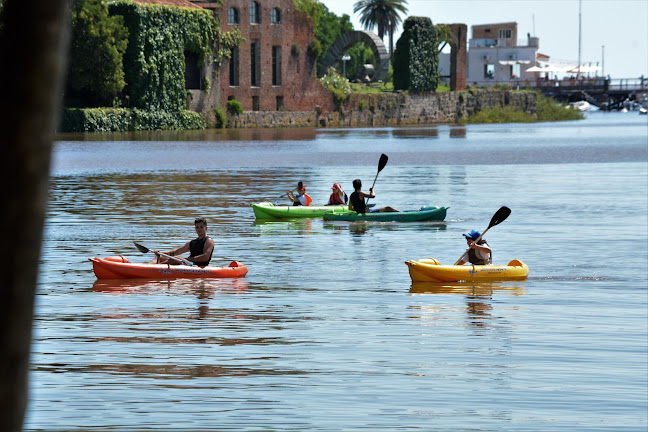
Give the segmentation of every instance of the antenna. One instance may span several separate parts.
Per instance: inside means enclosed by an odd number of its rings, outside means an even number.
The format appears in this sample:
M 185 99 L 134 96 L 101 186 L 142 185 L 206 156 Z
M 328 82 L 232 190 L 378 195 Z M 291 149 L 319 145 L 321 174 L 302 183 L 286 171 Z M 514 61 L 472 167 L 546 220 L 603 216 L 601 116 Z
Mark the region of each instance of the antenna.
M 533 34 L 534 38 L 536 36 L 535 25 L 535 15 L 533 12 L 532 17 L 533 30 Z

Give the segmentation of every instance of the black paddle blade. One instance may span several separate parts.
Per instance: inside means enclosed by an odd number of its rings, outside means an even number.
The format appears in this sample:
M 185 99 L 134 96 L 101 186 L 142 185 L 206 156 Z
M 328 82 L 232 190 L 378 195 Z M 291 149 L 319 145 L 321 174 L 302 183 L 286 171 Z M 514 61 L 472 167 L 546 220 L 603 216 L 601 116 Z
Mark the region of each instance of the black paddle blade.
M 148 253 L 150 250 L 142 245 L 139 244 L 135 242 L 133 242 L 134 244 L 141 253 Z
M 494 226 L 499 224 L 505 220 L 511 213 L 511 211 L 508 207 L 504 206 L 502 206 L 494 215 L 491 220 L 489 225 L 488 228 L 489 229 Z
M 386 165 L 388 161 L 388 156 L 385 154 L 381 154 L 378 165 L 378 172 L 382 171 L 382 170 Z

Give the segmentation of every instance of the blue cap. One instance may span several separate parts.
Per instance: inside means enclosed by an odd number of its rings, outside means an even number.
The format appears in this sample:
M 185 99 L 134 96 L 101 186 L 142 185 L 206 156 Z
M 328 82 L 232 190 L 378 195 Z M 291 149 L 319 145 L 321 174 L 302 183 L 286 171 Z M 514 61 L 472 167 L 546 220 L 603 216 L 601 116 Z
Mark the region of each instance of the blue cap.
M 464 237 L 469 238 L 473 240 L 477 240 L 481 235 L 480 231 L 472 230 L 469 233 L 463 234 Z

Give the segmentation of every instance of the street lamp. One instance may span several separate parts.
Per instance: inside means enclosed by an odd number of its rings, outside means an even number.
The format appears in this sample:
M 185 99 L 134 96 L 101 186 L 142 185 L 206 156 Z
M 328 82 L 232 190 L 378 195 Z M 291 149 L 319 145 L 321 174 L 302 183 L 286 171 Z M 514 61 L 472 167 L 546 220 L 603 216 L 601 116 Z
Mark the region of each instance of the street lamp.
M 347 54 L 346 54 L 342 56 L 343 64 L 343 75 L 345 79 L 346 77 L 346 61 L 348 61 L 352 58 Z

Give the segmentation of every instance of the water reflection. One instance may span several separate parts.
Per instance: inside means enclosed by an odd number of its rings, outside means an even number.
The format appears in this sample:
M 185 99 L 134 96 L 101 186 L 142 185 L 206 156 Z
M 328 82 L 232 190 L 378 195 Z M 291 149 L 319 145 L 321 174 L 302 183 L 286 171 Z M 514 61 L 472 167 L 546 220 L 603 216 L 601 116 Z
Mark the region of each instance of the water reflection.
M 164 292 L 171 292 L 175 294 L 194 294 L 200 299 L 210 298 L 213 292 L 217 290 L 224 293 L 239 293 L 248 290 L 248 282 L 244 279 L 185 279 L 163 280 L 135 279 L 101 279 L 95 281 L 92 286 L 92 291 L 100 293 L 115 294 L 158 294 Z
M 466 131 L 467 133 L 466 127 L 452 127 L 454 128 L 450 128 L 449 134 L 450 138 L 466 138 Z
M 436 138 L 440 137 L 439 136 L 439 132 L 437 128 L 410 128 L 406 129 L 396 129 L 392 131 L 392 135 L 396 138 L 407 139 Z

